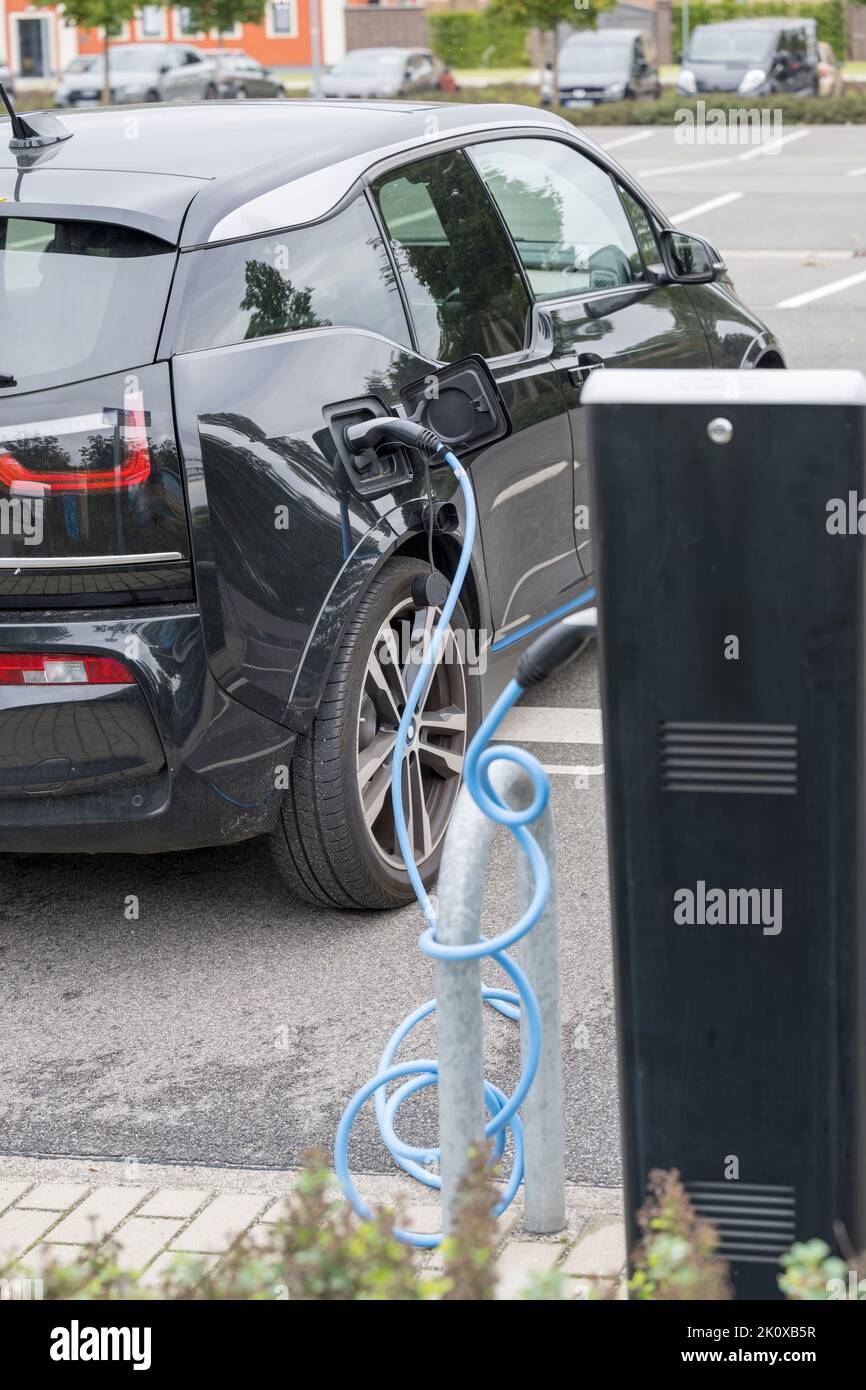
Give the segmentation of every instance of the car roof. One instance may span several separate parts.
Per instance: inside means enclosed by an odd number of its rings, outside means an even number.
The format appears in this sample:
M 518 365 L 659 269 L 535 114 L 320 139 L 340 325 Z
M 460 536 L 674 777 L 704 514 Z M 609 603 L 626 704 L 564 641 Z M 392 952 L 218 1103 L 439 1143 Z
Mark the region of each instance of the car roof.
M 719 30 L 724 30 L 748 28 L 758 30 L 773 30 L 793 28 L 804 26 L 815 25 L 817 21 L 813 18 L 781 17 L 756 17 L 730 20 L 696 25 L 695 28 Z
M 395 54 L 421 52 L 429 52 L 430 50 L 422 46 L 409 46 L 384 45 L 380 46 L 372 46 L 348 50 L 344 57 L 356 56 L 360 54 L 372 54 L 391 53 Z
M 539 108 L 486 104 L 297 100 L 289 102 L 259 101 L 125 107 L 60 113 L 60 119 L 73 138 L 49 147 L 22 176 L 15 153 L 8 148 L 9 124 L 0 121 L 0 195 L 22 204 L 48 206 L 53 195 L 66 206 L 66 216 L 94 218 L 93 204 L 105 218 L 114 206 L 122 215 L 117 219 L 187 246 L 314 221 L 336 205 L 368 167 L 393 152 L 431 149 L 431 119 L 440 136 L 527 126 L 573 130 L 563 119 Z M 136 119 L 136 139 L 128 139 L 129 120 Z
M 607 28 L 596 31 L 578 31 L 569 36 L 565 43 L 569 44 L 576 40 L 592 43 L 600 42 L 604 43 L 622 41 L 623 43 L 631 41 L 640 36 L 645 36 L 647 31 L 636 28 L 629 28 L 617 27 L 615 28 Z

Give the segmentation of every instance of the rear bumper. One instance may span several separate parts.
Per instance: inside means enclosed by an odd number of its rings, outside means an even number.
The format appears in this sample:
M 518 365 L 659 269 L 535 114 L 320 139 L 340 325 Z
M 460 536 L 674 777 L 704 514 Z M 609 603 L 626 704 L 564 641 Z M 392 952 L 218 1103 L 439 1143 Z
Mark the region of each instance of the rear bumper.
M 136 676 L 135 686 L 0 687 L 0 850 L 7 852 L 147 853 L 198 847 L 248 838 L 269 831 L 276 821 L 283 780 L 280 770 L 290 762 L 296 735 L 232 699 L 217 685 L 206 662 L 199 612 L 192 606 L 140 610 L 122 618 L 103 612 L 51 614 L 34 623 L 32 614 L 0 613 L 0 652 L 70 652 L 117 656 Z

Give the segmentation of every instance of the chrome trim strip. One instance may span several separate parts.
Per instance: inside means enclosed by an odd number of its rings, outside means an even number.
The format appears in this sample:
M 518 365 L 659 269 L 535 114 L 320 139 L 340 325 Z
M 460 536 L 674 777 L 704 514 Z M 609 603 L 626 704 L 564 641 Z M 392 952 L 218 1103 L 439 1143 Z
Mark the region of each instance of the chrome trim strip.
M 183 561 L 185 557 L 180 552 L 152 552 L 154 553 L 81 557 L 27 557 L 14 559 L 0 558 L 0 571 L 30 570 L 82 570 L 139 564 L 152 564 L 179 561 Z

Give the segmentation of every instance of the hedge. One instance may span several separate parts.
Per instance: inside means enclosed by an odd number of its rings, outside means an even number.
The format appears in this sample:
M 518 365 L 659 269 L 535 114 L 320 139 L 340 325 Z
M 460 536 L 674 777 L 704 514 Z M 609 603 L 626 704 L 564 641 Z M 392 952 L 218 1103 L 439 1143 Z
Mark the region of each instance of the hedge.
M 692 31 L 700 24 L 709 24 L 731 19 L 770 17 L 813 18 L 817 19 L 818 37 L 831 45 L 838 59 L 842 59 L 846 53 L 845 25 L 843 0 L 821 0 L 804 3 L 800 0 L 754 0 L 745 6 L 737 0 L 695 0 L 688 6 L 690 27 Z M 679 63 L 682 53 L 682 7 L 675 3 L 672 7 L 674 59 Z
M 525 26 L 510 24 L 486 12 L 446 12 L 427 15 L 431 46 L 439 58 L 451 67 L 470 68 L 501 68 L 531 66 L 526 46 L 528 31 Z
M 785 127 L 814 124 L 866 124 L 866 84 L 859 85 L 838 98 L 801 97 L 777 95 L 759 98 L 736 94 L 707 93 L 702 98 L 705 109 L 743 109 L 766 108 L 771 111 L 780 110 Z M 553 108 L 572 123 L 578 125 L 674 125 L 677 112 L 697 109 L 697 99 L 667 91 L 659 101 L 624 101 L 577 109 Z M 464 88 L 457 94 L 438 94 L 436 99 L 464 102 L 512 103 L 531 106 L 538 104 L 538 89 L 518 82 L 482 88 Z

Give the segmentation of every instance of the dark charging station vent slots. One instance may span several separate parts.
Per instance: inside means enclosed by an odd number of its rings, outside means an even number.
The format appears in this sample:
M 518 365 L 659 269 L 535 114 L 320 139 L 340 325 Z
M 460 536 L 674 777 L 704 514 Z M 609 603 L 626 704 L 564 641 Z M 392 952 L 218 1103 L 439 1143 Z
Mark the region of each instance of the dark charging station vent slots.
M 708 722 L 666 721 L 659 725 L 659 754 L 662 785 L 667 792 L 742 793 L 772 795 L 795 795 L 797 791 L 798 735 L 797 725 Z
M 780 1256 L 796 1239 L 796 1204 L 794 1188 L 789 1186 L 759 1185 L 736 1182 L 685 1183 L 687 1193 L 698 1216 L 715 1226 L 719 1234 L 719 1244 L 715 1253 L 721 1258 L 747 1262 L 775 1264 Z

